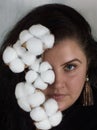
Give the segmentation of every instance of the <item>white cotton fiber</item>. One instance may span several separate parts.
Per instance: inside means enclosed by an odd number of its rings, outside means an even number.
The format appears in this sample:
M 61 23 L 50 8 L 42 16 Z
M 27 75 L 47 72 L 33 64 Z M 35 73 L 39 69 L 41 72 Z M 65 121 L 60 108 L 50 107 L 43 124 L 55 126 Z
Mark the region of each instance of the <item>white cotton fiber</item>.
M 26 73 L 25 78 L 27 82 L 32 83 L 37 79 L 38 75 L 38 73 L 32 70 L 30 70 Z
M 57 112 L 53 115 L 50 117 L 49 118 L 50 123 L 53 127 L 58 125 L 62 120 L 62 113 L 59 111 Z
M 53 71 L 54 70 L 48 70 L 46 71 L 42 73 L 41 72 L 41 77 L 43 81 L 49 84 L 52 84 L 53 83 L 55 79 L 55 75 Z
M 17 84 L 15 90 L 15 95 L 17 99 L 28 96 L 29 95 L 34 93 L 35 91 L 35 89 L 33 85 L 29 83 L 25 82 L 26 83 L 23 82 L 21 82 Z
M 37 108 L 33 108 L 30 113 L 31 118 L 35 121 L 39 121 L 38 122 L 43 120 L 47 118 L 47 117 L 46 113 L 42 107 L 35 107 Z
M 17 100 L 18 104 L 24 111 L 29 112 L 31 111 L 31 108 L 26 98 L 21 98 Z
M 44 103 L 45 99 L 45 95 L 40 91 L 36 91 L 35 93 L 27 97 L 27 99 L 29 103 L 32 108 L 35 107 L 36 107 Z
M 40 74 L 41 73 L 50 69 L 52 69 L 52 66 L 46 61 L 45 61 L 41 63 L 39 69 Z
M 21 45 L 27 41 L 31 38 L 33 37 L 29 31 L 28 30 L 24 30 L 20 33 L 19 37 Z
M 39 77 L 35 80 L 34 84 L 35 88 L 37 88 L 41 90 L 43 90 L 47 88 L 48 86 L 48 84 L 43 82 L 43 80 Z
M 26 42 L 26 46 L 28 50 L 28 51 L 37 56 L 38 55 L 42 54 L 43 52 L 43 42 L 42 44 L 41 40 L 38 39 L 33 37 L 34 38 L 32 38 Z
M 51 129 L 51 125 L 48 119 L 46 119 L 44 120 L 39 122 L 35 122 L 35 126 L 40 130 L 46 130 Z
M 48 99 L 43 105 L 46 112 L 48 116 L 52 116 L 55 112 L 56 114 L 57 109 L 58 111 L 58 104 L 57 103 L 54 99 L 50 98 L 52 99 Z
M 17 100 L 17 102 L 21 109 L 22 109 L 27 112 L 30 112 L 30 116 L 34 122 L 35 125 L 37 129 L 42 130 L 48 130 L 56 126 L 61 122 L 62 118 L 62 114 L 59 110 L 58 112 L 58 103 L 53 98 L 47 99 L 46 98 L 44 91 L 49 85 L 53 83 L 55 79 L 55 75 L 52 67 L 49 63 L 48 61 L 44 61 L 43 56 L 43 54 L 45 50 L 53 47 L 55 39 L 53 34 L 51 34 L 49 29 L 46 27 L 40 24 L 35 24 L 37 25 L 33 25 L 27 30 L 22 30 L 24 31 L 20 32 L 19 37 L 15 43 L 14 42 L 13 46 L 8 46 L 5 50 L 3 54 L 3 60 L 9 67 L 12 72 L 16 73 L 20 73 L 24 71 L 25 69 L 25 81 L 17 84 L 15 90 L 15 96 Z
M 25 68 L 25 66 L 21 59 L 17 58 L 13 60 L 12 60 L 9 65 L 9 69 L 10 68 L 12 72 L 17 73 L 23 72 Z
M 40 24 L 36 24 L 38 25 L 32 25 L 29 30 L 31 34 L 37 37 L 42 37 L 40 36 L 47 34 L 45 33 L 50 33 L 49 29 L 44 26 Z
M 18 40 L 13 46 L 14 49 L 19 57 L 21 57 L 26 53 L 26 49 L 20 45 L 20 41 Z
M 54 35 L 50 34 L 46 34 L 48 35 L 43 35 L 45 36 L 41 37 L 41 39 L 44 44 L 44 49 L 51 48 L 53 47 L 55 39 L 54 40 Z
M 35 87 L 30 83 L 25 82 L 23 90 L 26 97 L 27 96 L 33 94 L 35 91 Z
M 16 58 L 17 58 L 17 54 L 15 50 L 11 47 L 10 46 L 6 48 L 3 54 L 3 59 L 6 64 L 10 63 L 10 62 Z
M 21 82 L 17 84 L 15 90 L 15 95 L 17 99 L 21 98 L 25 96 L 24 92 L 24 88 L 23 90 L 25 83 L 23 82 Z
M 26 52 L 22 57 L 22 59 L 25 64 L 29 66 L 35 62 L 36 58 L 37 57 L 29 52 Z
M 41 60 L 42 59 L 36 59 L 34 63 L 32 65 L 31 63 L 30 69 L 35 70 L 33 71 L 39 72 L 39 68 Z

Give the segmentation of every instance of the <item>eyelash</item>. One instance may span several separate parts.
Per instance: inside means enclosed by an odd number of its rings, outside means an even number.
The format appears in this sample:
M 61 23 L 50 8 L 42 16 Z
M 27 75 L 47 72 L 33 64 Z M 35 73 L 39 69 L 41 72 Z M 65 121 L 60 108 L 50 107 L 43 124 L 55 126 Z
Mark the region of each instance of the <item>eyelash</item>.
M 78 66 L 74 64 L 68 64 L 64 66 L 64 71 L 69 72 L 74 71 L 72 70 L 76 70 L 74 69 Z

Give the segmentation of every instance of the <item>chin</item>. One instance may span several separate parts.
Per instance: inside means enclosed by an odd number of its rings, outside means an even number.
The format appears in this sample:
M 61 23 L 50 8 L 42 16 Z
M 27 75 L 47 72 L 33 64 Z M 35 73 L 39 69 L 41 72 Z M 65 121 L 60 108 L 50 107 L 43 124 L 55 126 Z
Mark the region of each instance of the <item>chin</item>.
M 67 107 L 62 105 L 58 103 L 59 107 L 59 110 L 62 111 L 66 110 L 67 108 Z
M 59 106 L 59 110 L 62 111 L 63 111 L 69 108 L 71 105 L 67 105 L 62 103 L 58 103 Z

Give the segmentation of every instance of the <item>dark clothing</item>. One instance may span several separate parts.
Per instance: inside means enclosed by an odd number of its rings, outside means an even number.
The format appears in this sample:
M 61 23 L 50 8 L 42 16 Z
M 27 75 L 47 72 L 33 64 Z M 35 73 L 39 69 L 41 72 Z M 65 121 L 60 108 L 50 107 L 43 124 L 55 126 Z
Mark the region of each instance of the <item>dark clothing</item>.
M 63 112 L 63 119 L 61 123 L 57 127 L 52 129 L 53 130 L 97 130 L 97 90 L 95 90 L 97 89 L 93 90 L 94 96 L 94 105 L 92 106 L 85 107 L 78 105 L 75 103 L 72 107 L 67 110 Z
M 83 106 L 78 104 L 77 102 L 72 106 L 68 109 L 63 112 L 63 117 L 62 121 L 57 127 L 53 127 L 52 130 L 97 130 L 97 89 L 93 89 L 94 99 L 94 104 L 93 106 L 83 107 Z M 16 101 L 15 97 L 14 97 L 10 99 L 6 99 L 7 102 L 3 102 L 0 104 L 3 104 L 3 109 L 2 106 L 0 107 L 1 111 L 2 112 L 0 116 L 1 120 L 1 125 L 2 130 L 6 129 L 7 130 L 36 130 L 35 125 L 34 127 L 33 122 L 28 113 L 22 110 L 18 105 Z M 2 93 L 3 97 L 5 96 Z

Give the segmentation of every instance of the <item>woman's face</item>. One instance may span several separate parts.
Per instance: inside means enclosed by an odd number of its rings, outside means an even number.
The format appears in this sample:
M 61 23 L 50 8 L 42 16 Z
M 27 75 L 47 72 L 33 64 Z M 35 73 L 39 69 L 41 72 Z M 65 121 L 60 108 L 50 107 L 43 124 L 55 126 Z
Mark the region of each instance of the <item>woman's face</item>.
M 53 68 L 55 75 L 55 82 L 51 85 L 49 85 L 47 89 L 43 91 L 45 94 L 47 98 L 53 98 L 58 102 L 59 108 L 62 111 L 68 108 L 77 100 L 81 93 L 86 79 L 87 64 L 87 60 L 85 55 L 82 50 L 77 43 L 77 41 L 68 39 L 66 40 L 60 41 L 59 43 L 55 45 L 52 49 L 46 50 L 43 56 L 43 60 L 46 61 L 48 61 L 53 67 Z

